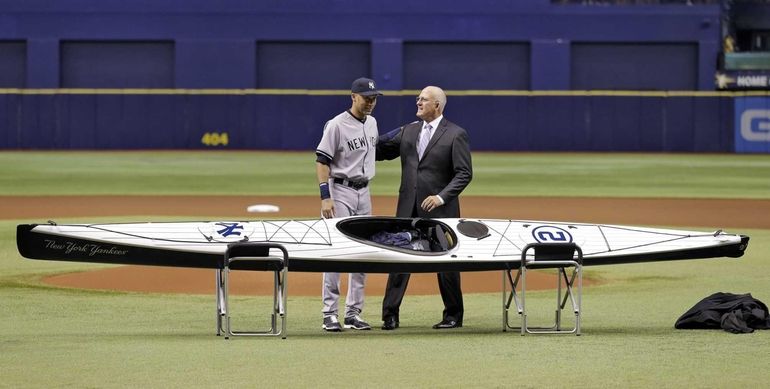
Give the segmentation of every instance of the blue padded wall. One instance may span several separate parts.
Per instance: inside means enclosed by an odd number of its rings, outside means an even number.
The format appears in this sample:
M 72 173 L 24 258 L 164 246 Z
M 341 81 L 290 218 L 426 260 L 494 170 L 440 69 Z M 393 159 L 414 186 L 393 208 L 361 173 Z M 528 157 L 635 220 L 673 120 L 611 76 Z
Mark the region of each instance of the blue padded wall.
M 602 90 L 696 90 L 698 85 L 698 49 L 696 44 L 648 43 L 573 43 L 571 56 L 572 64 L 572 89 L 587 90 L 597 89 Z
M 221 88 L 254 88 L 256 84 L 255 78 L 256 58 L 256 53 L 253 41 L 247 40 L 176 40 L 175 45 L 175 76 L 177 88 L 188 88 L 192 89 L 216 87 Z
M 14 41 L 0 41 L 0 88 L 23 88 L 26 84 L 26 46 L 24 42 Z
M 257 88 L 311 89 L 349 89 L 353 80 L 362 76 L 371 77 L 370 54 L 369 43 L 341 42 L 325 42 L 321 43 L 303 42 L 258 42 L 257 47 Z
M 445 89 L 463 90 L 468 89 L 503 90 L 507 89 L 522 90 L 530 89 L 530 66 L 529 43 L 466 43 L 460 42 L 424 43 L 406 42 L 403 51 L 404 89 L 421 89 L 427 85 L 438 85 Z
M 270 94 L 212 95 L 188 94 L 28 94 L 0 93 L 0 149 L 198 149 L 213 148 L 279 150 L 313 150 L 320 138 L 325 121 L 348 108 L 351 104 L 349 95 Z M 449 96 L 446 117 L 469 130 L 472 148 L 476 150 L 499 151 L 654 151 L 677 152 L 732 152 L 734 147 L 732 97 L 693 96 L 535 95 L 515 96 Z M 382 133 L 416 119 L 414 96 L 381 96 L 374 113 Z M 226 133 L 230 141 L 227 145 L 204 145 L 201 138 L 207 133 Z
M 719 5 L 681 5 L 597 6 L 563 5 L 546 0 L 510 1 L 488 0 L 445 0 L 439 13 L 434 4 L 405 1 L 343 0 L 324 2 L 313 0 L 271 1 L 233 0 L 218 3 L 207 0 L 85 0 L 63 1 L 35 0 L 0 0 L 0 41 L 27 42 L 26 88 L 54 88 L 75 85 L 122 87 L 134 78 L 133 88 L 144 88 L 148 85 L 177 88 L 252 88 L 296 82 L 298 88 L 334 88 L 353 73 L 367 73 L 388 90 L 410 89 L 425 83 L 442 83 L 449 89 L 464 89 L 456 84 L 476 85 L 471 88 L 557 90 L 586 87 L 608 89 L 683 89 L 714 90 L 713 75 L 720 46 L 721 18 Z M 166 45 L 153 54 L 150 48 L 125 49 L 130 42 Z M 609 73 L 599 70 L 615 57 L 628 61 Z M 104 73 L 103 66 L 116 66 L 126 81 Z M 656 70 L 647 74 L 634 73 L 633 63 Z M 678 78 L 662 78 L 659 69 L 671 69 Z M 340 61 L 338 54 L 350 55 L 351 62 Z M 308 64 L 318 62 L 318 71 Z M 307 76 L 294 70 L 311 71 Z M 85 80 L 89 73 L 97 80 Z M 583 68 L 571 69 L 573 63 Z
M 23 92 L 0 90 L 0 149 L 71 149 L 207 148 L 313 150 L 325 121 L 350 106 L 350 96 L 316 91 L 347 89 L 354 78 L 371 75 L 386 92 L 374 113 L 383 131 L 415 119 L 414 96 L 402 96 L 401 90 L 417 90 L 431 83 L 450 91 L 447 117 L 469 129 L 475 150 L 638 151 L 733 151 L 733 97 L 586 93 L 571 90 L 713 91 L 717 57 L 720 47 L 721 17 L 719 5 L 621 6 L 560 5 L 551 1 L 445 0 L 439 13 L 432 3 L 369 0 L 295 1 L 126 0 L 0 0 L 0 88 L 31 88 Z M 229 135 L 228 145 L 202 145 L 201 136 L 210 133 Z M 114 91 L 123 88 L 168 88 L 172 91 Z M 86 88 L 75 91 L 41 91 L 37 88 Z M 471 96 L 467 90 L 491 90 Z M 298 94 L 285 89 L 311 90 Z
M 63 41 L 61 45 L 61 86 L 65 88 L 174 88 L 174 42 L 144 42 L 98 41 L 89 42 L 79 41 Z

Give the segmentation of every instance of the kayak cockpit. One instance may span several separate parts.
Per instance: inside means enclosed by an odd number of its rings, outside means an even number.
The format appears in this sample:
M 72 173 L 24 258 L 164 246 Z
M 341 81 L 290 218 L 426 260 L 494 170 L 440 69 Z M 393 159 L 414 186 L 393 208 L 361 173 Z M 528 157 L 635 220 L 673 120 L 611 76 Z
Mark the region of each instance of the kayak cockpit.
M 447 253 L 457 246 L 458 239 L 456 234 L 450 226 L 436 219 L 383 217 L 356 217 L 339 221 L 336 226 L 339 231 L 347 237 L 362 243 L 413 254 L 438 255 Z

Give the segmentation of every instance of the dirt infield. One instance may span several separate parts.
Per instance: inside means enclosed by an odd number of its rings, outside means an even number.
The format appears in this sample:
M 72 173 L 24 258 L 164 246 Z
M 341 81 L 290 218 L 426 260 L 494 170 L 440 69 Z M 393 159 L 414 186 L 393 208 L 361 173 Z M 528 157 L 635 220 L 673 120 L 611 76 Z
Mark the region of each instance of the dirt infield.
M 675 199 L 597 198 L 535 198 L 475 197 L 462 198 L 463 216 L 478 218 L 553 220 L 578 222 L 697 227 L 716 229 L 761 228 L 770 228 L 770 219 L 758 216 L 770 214 L 770 200 Z M 244 220 L 271 218 L 301 218 L 316 214 L 319 206 L 317 198 L 309 196 L 260 197 L 241 196 L 1 196 L 0 201 L 0 219 L 22 219 L 37 223 L 57 218 L 111 216 L 137 216 L 137 221 L 151 221 L 153 216 L 190 216 Z M 193 293 L 208 294 L 214 291 L 214 272 L 210 270 L 135 266 L 120 267 L 48 277 L 43 282 L 63 287 L 172 293 Z M 269 274 L 262 272 L 234 272 L 231 289 L 236 294 L 270 294 L 272 281 Z M 462 275 L 464 293 L 500 291 L 500 272 L 470 272 Z M 321 275 L 313 273 L 296 273 L 291 276 L 288 285 L 292 295 L 320 295 Z M 410 282 L 408 294 L 438 294 L 435 274 L 415 274 Z M 392 215 L 395 209 L 395 197 L 374 197 L 373 214 Z M 367 282 L 367 293 L 381 296 L 387 275 L 371 274 Z M 550 274 L 535 274 L 528 281 L 528 288 L 550 288 L 555 282 Z M 280 206 L 280 212 L 260 214 L 248 213 L 246 207 L 253 204 L 274 204 Z

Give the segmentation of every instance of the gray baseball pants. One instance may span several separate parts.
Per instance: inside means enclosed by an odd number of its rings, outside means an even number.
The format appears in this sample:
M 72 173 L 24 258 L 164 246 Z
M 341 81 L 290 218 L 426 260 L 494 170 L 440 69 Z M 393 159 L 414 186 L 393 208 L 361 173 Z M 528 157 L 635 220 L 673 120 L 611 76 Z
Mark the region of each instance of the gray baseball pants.
M 330 183 L 331 192 L 335 207 L 335 217 L 341 217 L 359 215 L 370 215 L 372 210 L 370 192 L 368 187 L 357 190 L 340 184 Z M 361 314 L 364 303 L 364 290 L 366 273 L 349 273 L 348 288 L 346 296 L 346 302 L 345 317 Z M 323 305 L 322 312 L 324 316 L 332 315 L 337 316 L 339 299 L 340 273 L 330 273 L 323 273 L 322 295 Z

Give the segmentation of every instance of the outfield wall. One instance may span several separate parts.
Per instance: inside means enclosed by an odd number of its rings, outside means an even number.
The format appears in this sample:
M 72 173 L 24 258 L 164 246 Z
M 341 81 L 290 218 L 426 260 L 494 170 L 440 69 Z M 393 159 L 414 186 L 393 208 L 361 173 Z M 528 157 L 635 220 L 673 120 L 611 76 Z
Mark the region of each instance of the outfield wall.
M 440 5 L 399 0 L 277 1 L 230 0 L 224 3 L 207 0 L 0 0 L 0 89 L 0 124 L 0 149 L 202 149 L 211 148 L 301 150 L 314 149 L 325 121 L 350 105 L 346 89 L 354 78 L 366 75 L 376 80 L 380 89 L 387 91 L 375 113 L 383 132 L 414 119 L 414 95 L 427 84 L 453 91 L 446 116 L 469 129 L 475 150 L 524 151 L 614 151 L 731 152 L 735 150 L 733 96 L 713 93 L 723 14 L 718 5 L 687 5 L 583 6 L 554 1 L 444 0 Z M 764 136 L 763 121 L 752 135 Z
M 262 90 L 216 91 L 169 90 L 165 91 L 55 90 L 0 90 L 0 149 L 38 149 L 49 150 L 72 149 L 214 149 L 313 150 L 317 144 L 325 121 L 350 107 L 349 91 L 268 91 Z M 472 148 L 481 151 L 603 151 L 685 152 L 735 152 L 734 96 L 726 93 L 622 92 L 601 92 L 449 91 L 446 117 L 469 130 Z M 415 119 L 414 91 L 391 92 L 380 98 L 374 114 L 383 133 Z
M 634 90 L 714 90 L 714 77 L 720 45 L 722 15 L 718 5 L 686 5 L 588 6 L 559 4 L 548 0 L 507 1 L 491 0 L 444 0 L 440 4 L 398 0 L 272 1 L 230 0 L 221 2 L 206 0 L 0 0 L 0 88 L 218 88 L 341 89 L 363 74 L 376 80 L 382 90 L 418 89 L 430 84 L 458 90 L 573 90 L 589 89 Z

